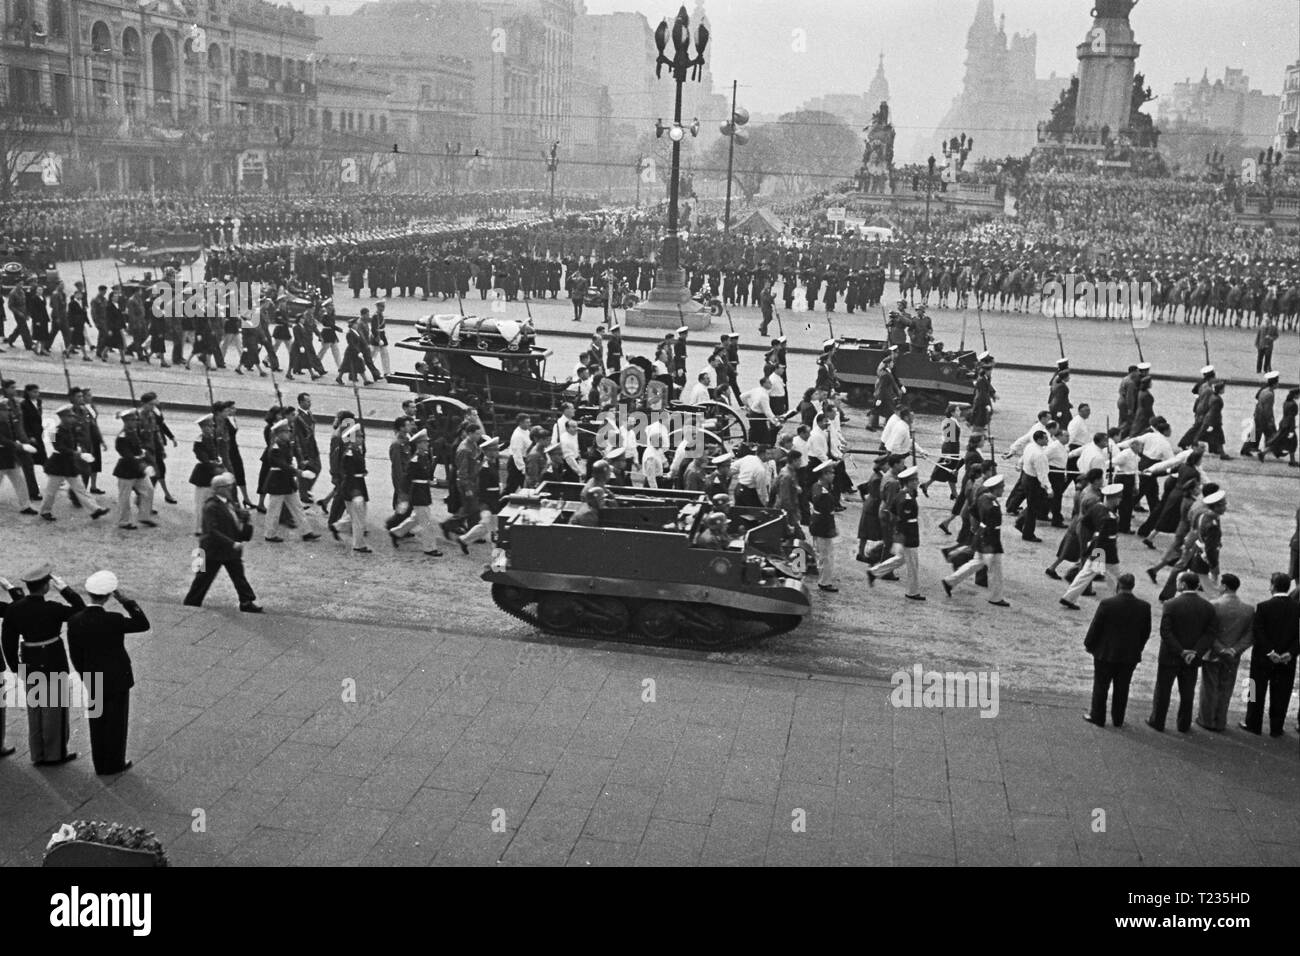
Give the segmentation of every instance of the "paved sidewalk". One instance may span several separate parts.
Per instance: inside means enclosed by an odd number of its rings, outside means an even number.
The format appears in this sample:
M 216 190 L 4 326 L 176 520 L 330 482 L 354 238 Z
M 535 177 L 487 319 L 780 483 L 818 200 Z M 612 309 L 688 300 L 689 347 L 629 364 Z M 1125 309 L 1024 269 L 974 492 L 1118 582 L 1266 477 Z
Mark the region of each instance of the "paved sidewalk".
M 84 719 L 74 720 L 74 745 L 83 758 L 57 769 L 35 769 L 24 751 L 0 763 L 0 864 L 35 864 L 60 821 L 102 818 L 153 828 L 176 864 L 880 864 L 1295 865 L 1300 862 L 1300 766 L 1295 735 L 1276 741 L 1232 733 L 1155 734 L 1142 725 L 1148 699 L 1133 700 L 1128 728 L 1100 730 L 1081 722 L 1079 698 L 1002 698 L 995 718 L 981 718 L 975 709 L 896 709 L 887 683 L 810 677 L 586 643 L 559 645 L 295 617 L 191 609 L 145 602 L 156 630 L 130 642 L 139 682 L 132 704 L 131 772 L 105 782 L 93 776 Z M 10 741 L 25 741 L 24 717 L 9 713 Z M 348 680 L 356 681 L 356 703 L 342 700 Z

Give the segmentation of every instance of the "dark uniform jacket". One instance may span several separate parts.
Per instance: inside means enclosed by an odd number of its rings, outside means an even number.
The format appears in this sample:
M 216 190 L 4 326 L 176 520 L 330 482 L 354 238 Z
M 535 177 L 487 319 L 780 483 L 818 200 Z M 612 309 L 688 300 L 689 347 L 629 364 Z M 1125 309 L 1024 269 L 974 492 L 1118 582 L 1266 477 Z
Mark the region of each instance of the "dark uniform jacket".
M 26 595 L 9 604 L 0 606 L 0 618 L 3 622 L 2 642 L 5 660 L 10 669 L 16 672 L 21 660 L 28 672 L 66 672 L 68 666 L 66 654 L 61 640 L 42 648 L 24 648 L 20 654 L 20 644 L 36 644 L 60 637 L 65 622 L 75 613 L 84 607 L 84 601 L 70 586 L 59 592 L 66 605 L 47 600 L 44 595 Z
M 1288 653 L 1292 655 L 1292 664 L 1300 654 L 1300 605 L 1286 596 L 1274 596 L 1256 605 L 1252 628 L 1254 656 L 1262 657 L 1271 651 L 1281 654 Z
M 978 527 L 975 537 L 977 551 L 986 554 L 1004 554 L 1001 536 L 1002 512 L 998 499 L 990 493 L 981 493 L 975 502 L 975 516 L 978 522 Z
M 79 466 L 83 464 L 78 456 L 86 450 L 77 442 L 77 429 L 73 422 L 61 422 L 56 430 L 53 442 L 53 450 L 46 463 L 45 470 L 47 475 L 61 477 L 75 477 L 81 473 Z
M 287 437 L 274 439 L 264 452 L 263 458 L 268 467 L 266 483 L 266 492 L 270 495 L 291 495 L 297 491 L 296 471 L 294 467 L 293 450 Z
M 198 487 L 209 487 L 213 478 L 225 470 L 225 462 L 222 455 L 222 448 L 213 427 L 202 426 L 199 439 L 193 444 L 193 451 L 196 462 L 189 479 L 189 483 Z
M 91 605 L 73 615 L 68 622 L 67 640 L 72 663 L 92 693 L 116 693 L 128 690 L 135 685 L 131 662 L 124 643 L 125 634 L 149 631 L 150 623 L 137 602 L 126 600 L 122 603 L 129 616 L 107 611 L 103 606 Z M 100 675 L 97 686 L 91 687 L 93 675 Z
M 115 448 L 119 457 L 112 473 L 114 477 L 131 480 L 135 480 L 144 477 L 145 469 L 149 462 L 149 453 L 139 439 L 139 432 L 134 429 L 128 429 L 119 434 L 115 441 Z
M 315 434 L 315 424 L 309 413 L 301 411 L 291 422 L 298 452 L 299 462 L 303 468 L 318 473 L 321 465 L 321 458 Z

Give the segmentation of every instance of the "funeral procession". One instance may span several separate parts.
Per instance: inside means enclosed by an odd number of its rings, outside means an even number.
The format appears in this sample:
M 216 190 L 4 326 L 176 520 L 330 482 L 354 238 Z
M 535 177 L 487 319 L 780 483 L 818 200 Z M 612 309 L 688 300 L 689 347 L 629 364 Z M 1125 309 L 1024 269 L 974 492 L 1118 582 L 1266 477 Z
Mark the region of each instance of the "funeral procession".
M 1300 5 L 1282 0 L 812 0 L 807 4 L 566 0 L 5 0 L 0 86 L 0 863 L 11 867 L 659 866 L 1120 867 L 1086 914 L 1099 927 L 1258 928 L 1286 905 L 1244 891 L 1233 869 L 1300 864 Z M 1172 884 L 1166 908 L 1134 869 L 1215 868 L 1218 880 Z M 49 926 L 119 926 L 78 889 Z M 1025 883 L 1026 898 L 1071 895 L 1064 885 Z M 990 883 L 966 907 L 1023 891 Z M 886 900 L 920 906 L 899 886 Z

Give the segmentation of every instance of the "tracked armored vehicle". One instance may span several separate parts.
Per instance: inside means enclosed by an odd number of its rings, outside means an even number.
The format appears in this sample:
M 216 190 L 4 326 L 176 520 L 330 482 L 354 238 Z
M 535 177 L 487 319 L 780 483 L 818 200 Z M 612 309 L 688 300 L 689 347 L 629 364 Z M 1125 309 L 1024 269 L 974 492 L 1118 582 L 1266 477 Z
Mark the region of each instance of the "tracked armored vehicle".
M 975 351 L 966 350 L 958 352 L 901 352 L 895 360 L 895 375 L 906 389 L 910 407 L 918 411 L 941 412 L 949 402 L 969 401 L 973 387 L 977 360 Z M 840 340 L 835 355 L 836 372 L 850 404 L 856 407 L 870 408 L 873 404 L 878 365 L 888 353 L 889 345 L 884 341 L 849 338 Z
M 546 632 L 713 650 L 736 646 L 793 630 L 810 611 L 809 593 L 802 581 L 802 551 L 788 552 L 783 542 L 784 518 L 774 509 L 734 508 L 728 511 L 730 544 L 722 548 L 704 545 L 699 535 L 710 506 L 703 493 L 661 489 L 617 488 L 614 506 L 600 509 L 599 527 L 570 523 L 579 506 L 581 485 L 546 483 L 533 491 L 508 497 L 497 515 L 497 546 L 483 579 L 491 583 L 494 600 L 503 611 Z

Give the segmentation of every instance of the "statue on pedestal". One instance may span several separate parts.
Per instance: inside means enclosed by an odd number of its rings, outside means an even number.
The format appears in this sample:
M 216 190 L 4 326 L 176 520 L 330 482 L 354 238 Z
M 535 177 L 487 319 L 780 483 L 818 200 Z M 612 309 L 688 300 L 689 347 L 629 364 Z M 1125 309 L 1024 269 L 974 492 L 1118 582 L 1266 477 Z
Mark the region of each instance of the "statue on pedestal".
M 859 190 L 870 193 L 887 194 L 892 192 L 895 129 L 890 121 L 890 112 L 887 102 L 882 102 L 879 108 L 872 116 L 871 125 L 864 129 L 866 136 L 862 164 L 857 177 Z

